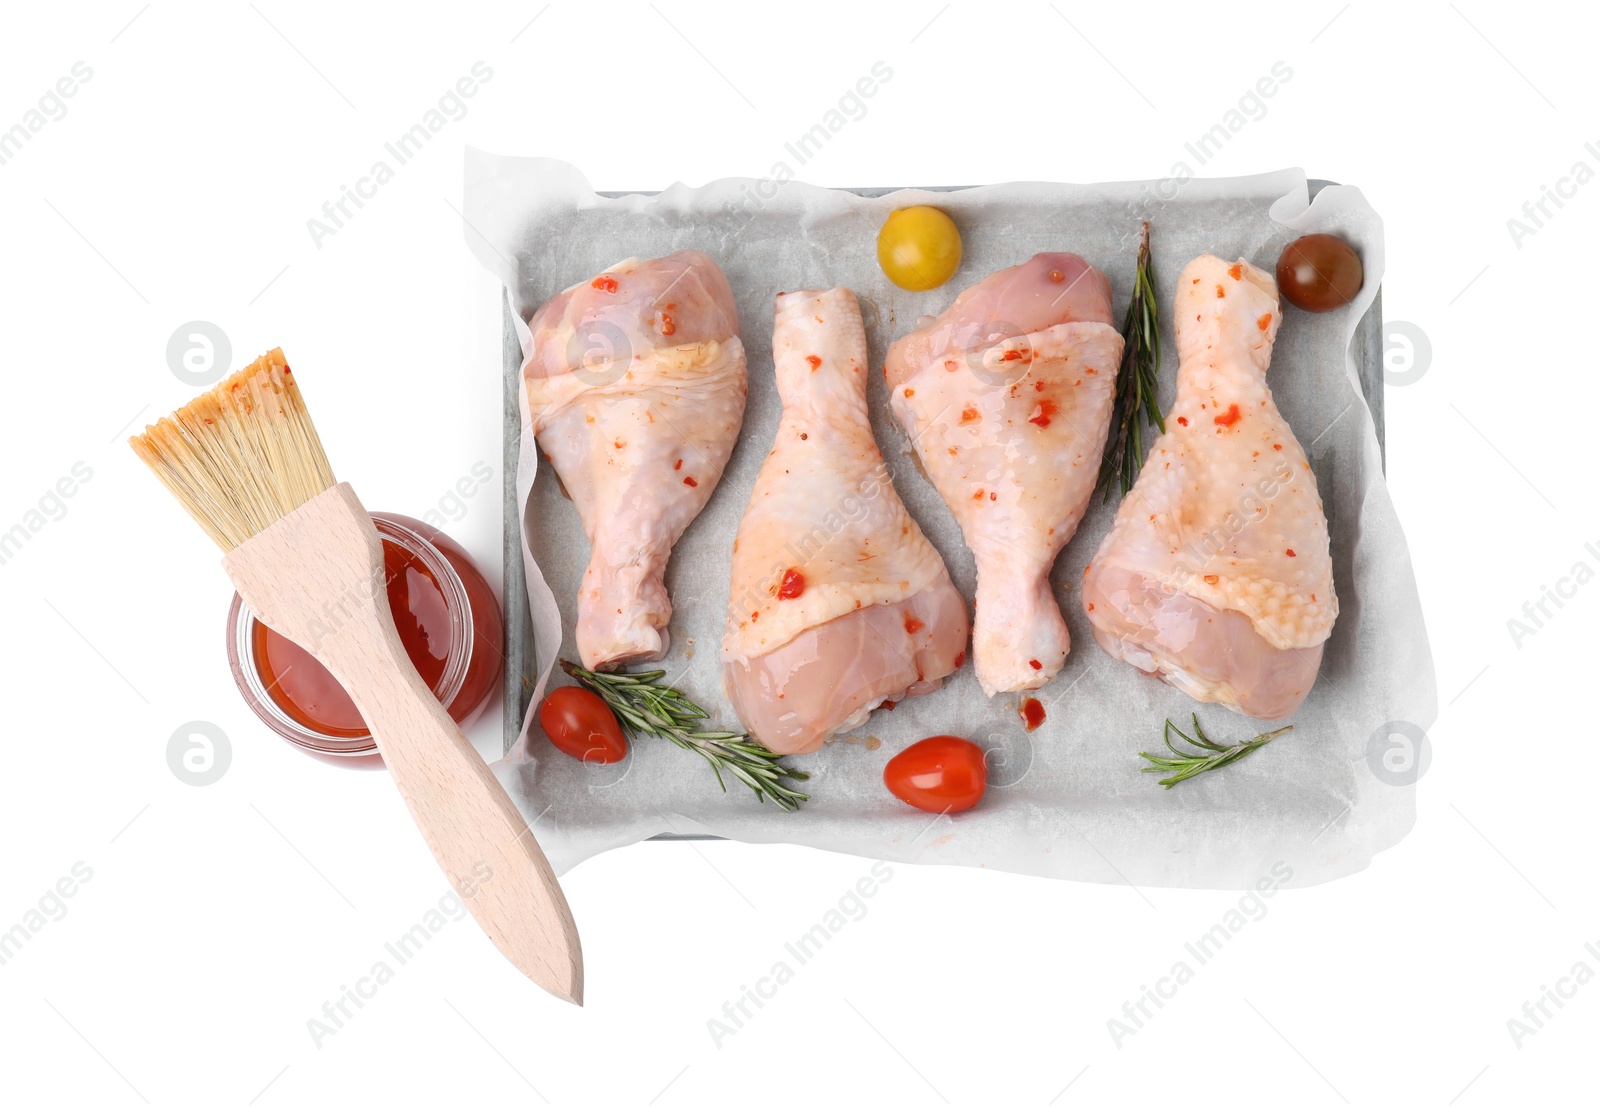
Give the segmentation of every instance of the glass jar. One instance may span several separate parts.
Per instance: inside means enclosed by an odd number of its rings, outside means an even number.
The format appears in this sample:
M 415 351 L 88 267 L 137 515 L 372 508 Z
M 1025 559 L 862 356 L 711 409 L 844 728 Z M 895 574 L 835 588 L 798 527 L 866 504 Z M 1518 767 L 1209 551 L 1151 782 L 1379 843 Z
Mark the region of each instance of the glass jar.
M 465 726 L 486 703 L 501 674 L 503 621 L 497 599 L 463 548 L 437 529 L 408 516 L 380 512 L 371 514 L 384 546 L 387 591 L 401 640 L 421 676 L 455 720 Z M 228 615 L 227 648 L 230 667 L 244 701 L 271 730 L 290 742 L 317 755 L 376 762 L 376 744 L 351 701 L 329 672 L 305 651 L 259 623 L 236 593 Z

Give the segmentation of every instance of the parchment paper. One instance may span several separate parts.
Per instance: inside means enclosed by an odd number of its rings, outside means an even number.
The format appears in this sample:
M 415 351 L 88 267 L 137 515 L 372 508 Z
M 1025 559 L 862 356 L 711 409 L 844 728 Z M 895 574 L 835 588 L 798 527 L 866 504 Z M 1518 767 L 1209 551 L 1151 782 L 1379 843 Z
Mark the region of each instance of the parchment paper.
M 724 795 L 701 759 L 659 740 L 636 741 L 625 763 L 587 767 L 553 750 L 532 719 L 497 771 L 560 872 L 595 854 L 663 832 L 706 833 L 753 842 L 787 842 L 893 861 L 971 865 L 1082 881 L 1210 888 L 1248 888 L 1277 861 L 1292 865 L 1299 886 L 1354 873 L 1408 832 L 1415 819 L 1414 790 L 1370 756 L 1400 720 L 1426 731 L 1437 713 L 1431 658 L 1406 543 L 1383 480 L 1379 447 L 1350 353 L 1352 333 L 1379 287 L 1385 263 L 1381 221 L 1355 187 L 1327 187 L 1309 204 L 1305 174 L 1295 169 L 1243 178 L 1092 185 L 1013 183 L 946 193 L 905 191 L 874 199 L 798 183 L 729 178 L 694 189 L 678 183 L 655 197 L 599 198 L 575 167 L 554 160 L 505 158 L 467 150 L 465 232 L 473 252 L 503 283 L 521 321 L 553 294 L 628 256 L 652 257 L 692 246 L 721 263 L 737 296 L 751 379 L 745 426 L 720 487 L 678 545 L 666 579 L 674 605 L 668 675 L 729 727 L 738 723 L 721 696 L 719 646 L 727 600 L 731 541 L 779 416 L 770 349 L 774 293 L 847 284 L 863 301 L 873 366 L 881 365 L 888 344 L 985 275 L 1045 250 L 1077 251 L 1109 275 L 1119 319 L 1129 294 L 1140 219 L 1150 219 L 1163 328 L 1162 407 L 1170 405 L 1176 364 L 1169 310 L 1180 267 L 1202 252 L 1273 268 L 1283 244 L 1307 230 L 1338 232 L 1364 257 L 1365 286 L 1353 306 L 1320 316 L 1288 309 L 1268 374 L 1277 402 L 1310 456 L 1327 511 L 1341 612 L 1317 682 L 1288 735 L 1236 765 L 1164 791 L 1136 752 L 1160 750 L 1162 720 L 1197 712 L 1213 737 L 1235 742 L 1266 729 L 1215 705 L 1203 705 L 1107 656 L 1095 644 L 1075 590 L 1085 564 L 1110 526 L 1116 504 L 1095 502 L 1053 574 L 1074 645 L 1063 672 L 1040 693 L 1048 720 L 1030 735 L 1018 722 L 1016 694 L 984 698 L 968 665 L 935 694 L 907 701 L 797 762 L 812 773 L 802 811 L 785 814 L 734 782 Z M 576 588 L 589 554 L 576 511 L 524 436 L 517 488 L 538 670 L 536 706 L 560 651 L 571 657 Z M 991 751 L 989 793 L 974 811 L 937 818 L 903 805 L 882 786 L 883 763 L 911 742 L 942 732 L 966 736 Z M 943 289 L 911 294 L 888 283 L 875 263 L 874 236 L 891 210 L 931 202 L 949 213 L 963 232 L 962 268 Z M 874 373 L 868 397 L 879 441 L 898 491 L 970 601 L 974 563 L 945 504 L 919 471 Z

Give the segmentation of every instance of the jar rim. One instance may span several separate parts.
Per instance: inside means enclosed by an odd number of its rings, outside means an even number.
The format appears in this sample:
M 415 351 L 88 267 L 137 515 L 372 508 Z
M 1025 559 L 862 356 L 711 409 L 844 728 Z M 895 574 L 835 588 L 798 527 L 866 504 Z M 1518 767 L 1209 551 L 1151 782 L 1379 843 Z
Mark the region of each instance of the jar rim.
M 318 753 L 362 758 L 378 751 L 370 730 L 354 736 L 331 736 L 304 725 L 284 711 L 273 697 L 261 674 L 255 652 L 252 632 L 258 621 L 236 592 L 228 613 L 227 646 L 229 665 L 241 694 L 254 713 L 274 732 L 293 744 Z M 394 514 L 375 512 L 370 514 L 381 538 L 391 540 L 421 561 L 441 590 L 451 625 L 445 665 L 432 691 L 448 710 L 462 692 L 470 666 L 475 635 L 474 619 L 467 588 L 458 571 L 431 540 Z

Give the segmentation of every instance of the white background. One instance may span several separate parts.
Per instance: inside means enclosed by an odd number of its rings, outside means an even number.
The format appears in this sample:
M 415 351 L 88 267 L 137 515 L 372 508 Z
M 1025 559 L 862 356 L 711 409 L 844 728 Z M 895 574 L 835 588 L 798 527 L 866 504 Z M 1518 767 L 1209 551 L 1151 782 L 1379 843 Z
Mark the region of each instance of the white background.
M 15 1104 L 661 1103 L 1058 1103 L 1518 1104 L 1591 1098 L 1600 983 L 1585 985 L 1519 1047 L 1506 1023 L 1600 944 L 1588 723 L 1599 586 L 1586 585 L 1519 648 L 1506 623 L 1582 561 L 1600 566 L 1592 486 L 1594 244 L 1600 184 L 1587 183 L 1519 246 L 1505 223 L 1582 160 L 1600 169 L 1590 52 L 1596 29 L 1532 5 L 1358 3 L 1187 5 L 810 4 L 716 10 L 684 1 L 352 8 L 280 0 L 199 5 L 10 5 L 4 18 L 0 130 L 20 120 L 80 60 L 94 75 L 0 171 L 0 332 L 6 379 L 0 531 L 18 522 L 79 461 L 94 475 L 0 572 L 7 733 L 0 785 L 0 931 L 19 921 L 79 861 L 94 875 L 0 972 L 0 1098 Z M 824 186 L 1162 177 L 1180 160 L 1210 176 L 1291 166 L 1362 187 L 1387 222 L 1386 316 L 1420 325 L 1433 344 L 1430 372 L 1388 395 L 1389 477 L 1417 562 L 1442 704 L 1414 832 L 1360 875 L 1279 897 L 1134 1036 L 1115 1044 L 1106 1026 L 1238 900 L 1238 895 L 1066 884 L 972 871 L 897 866 L 870 906 L 732 1037 L 717 1045 L 706 1029 L 869 869 L 865 861 L 789 848 L 647 843 L 587 862 L 563 881 L 584 935 L 589 1005 L 578 1011 L 516 975 L 471 923 L 452 924 L 320 1048 L 306 1028 L 447 890 L 385 775 L 325 767 L 266 733 L 232 689 L 221 640 L 229 589 L 210 546 L 122 445 L 126 433 L 190 397 L 165 363 L 167 338 L 186 320 L 213 320 L 231 337 L 236 365 L 280 343 L 305 379 L 337 469 L 371 506 L 422 515 L 479 461 L 497 473 L 450 528 L 499 581 L 500 389 L 495 289 L 462 244 L 461 146 L 570 159 L 600 188 L 646 188 L 764 172 L 878 60 L 894 77 L 801 174 Z M 305 226 L 480 59 L 494 70 L 468 109 L 320 249 Z M 207 788 L 182 783 L 167 767 L 168 736 L 194 718 L 214 722 L 232 739 L 232 767 Z M 1203 170 L 1186 150 L 1280 60 L 1294 76 Z M 486 755 L 498 753 L 497 706 L 473 736 Z

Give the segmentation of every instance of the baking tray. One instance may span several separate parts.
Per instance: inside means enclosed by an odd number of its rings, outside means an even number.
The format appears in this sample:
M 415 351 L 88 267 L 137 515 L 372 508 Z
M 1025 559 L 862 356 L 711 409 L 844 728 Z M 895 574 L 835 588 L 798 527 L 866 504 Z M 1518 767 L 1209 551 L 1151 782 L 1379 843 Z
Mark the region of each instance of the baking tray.
M 520 515 L 516 489 L 516 475 L 522 429 L 518 389 L 523 355 L 507 303 L 502 308 L 503 400 L 503 529 L 505 628 L 503 691 L 503 749 L 508 752 L 520 734 L 532 696 L 536 672 L 531 619 L 528 603 L 519 529 Z M 1381 286 L 1352 338 L 1360 384 L 1373 417 L 1380 450 L 1384 450 L 1382 302 Z M 902 190 L 898 188 L 859 188 L 842 190 L 864 197 L 878 197 Z M 1307 185 L 1311 196 L 1335 182 L 1312 178 Z M 610 198 L 634 195 L 656 195 L 649 191 L 600 192 Z M 929 186 L 922 191 L 955 192 L 971 186 Z M 657 840 L 698 839 L 712 836 L 661 834 Z

